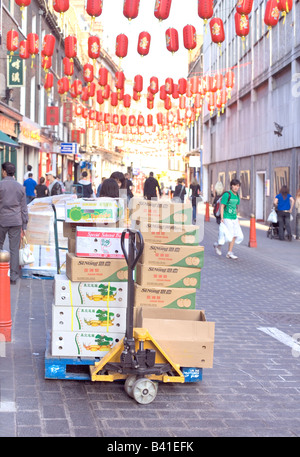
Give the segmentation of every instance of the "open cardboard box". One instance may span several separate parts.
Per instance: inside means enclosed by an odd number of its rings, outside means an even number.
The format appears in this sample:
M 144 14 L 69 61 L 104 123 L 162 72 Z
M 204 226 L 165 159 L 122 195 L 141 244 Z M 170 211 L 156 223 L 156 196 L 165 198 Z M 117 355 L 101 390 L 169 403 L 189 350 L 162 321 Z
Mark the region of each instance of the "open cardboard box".
M 141 308 L 135 308 L 135 327 L 146 328 L 150 334 L 157 342 L 173 361 L 183 367 L 212 368 L 213 364 L 214 335 L 215 327 L 215 322 L 206 322 L 205 312 L 201 310 L 154 308 L 156 309 L 143 307 Z

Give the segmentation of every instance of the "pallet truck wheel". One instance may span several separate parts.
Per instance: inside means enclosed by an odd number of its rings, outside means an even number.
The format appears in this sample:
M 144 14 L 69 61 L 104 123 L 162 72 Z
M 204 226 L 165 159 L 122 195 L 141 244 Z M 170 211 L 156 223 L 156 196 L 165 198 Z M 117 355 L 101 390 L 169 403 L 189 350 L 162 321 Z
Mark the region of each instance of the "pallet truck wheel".
M 128 395 L 129 396 L 133 398 L 133 391 L 132 393 L 134 383 L 136 382 L 136 376 L 128 376 L 125 381 L 124 387 L 125 391 Z
M 132 390 L 133 397 L 138 403 L 143 404 L 149 404 L 156 398 L 158 387 L 157 383 L 155 383 L 150 380 L 146 378 L 139 378 L 134 384 Z

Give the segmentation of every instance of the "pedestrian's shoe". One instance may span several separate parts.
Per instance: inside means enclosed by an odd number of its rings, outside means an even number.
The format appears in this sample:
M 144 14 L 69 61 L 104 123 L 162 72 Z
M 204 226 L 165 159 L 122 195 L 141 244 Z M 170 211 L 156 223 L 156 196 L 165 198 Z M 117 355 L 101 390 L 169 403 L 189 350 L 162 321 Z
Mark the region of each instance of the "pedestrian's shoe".
M 217 255 L 221 256 L 222 254 L 222 253 L 219 247 L 218 246 L 218 245 L 215 241 L 214 246 L 214 248 Z
M 238 258 L 237 256 L 232 253 L 234 252 L 229 252 L 226 254 L 226 258 L 231 259 L 238 259 Z
M 16 280 L 12 280 L 11 278 L 10 283 L 12 285 L 14 285 L 18 282 Z
M 288 235 L 288 240 L 291 241 L 292 241 L 292 235 Z

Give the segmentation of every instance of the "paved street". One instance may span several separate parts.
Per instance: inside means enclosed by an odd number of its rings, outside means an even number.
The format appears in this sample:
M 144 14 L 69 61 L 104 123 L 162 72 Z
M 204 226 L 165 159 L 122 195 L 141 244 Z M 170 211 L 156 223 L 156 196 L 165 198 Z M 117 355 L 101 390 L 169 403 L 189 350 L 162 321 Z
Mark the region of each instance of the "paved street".
M 0 436 L 21 437 L 89 436 L 96 437 L 293 437 L 300 437 L 300 359 L 291 346 L 292 336 L 300 332 L 300 241 L 282 242 L 266 238 L 266 227 L 257 226 L 257 248 L 249 248 L 249 221 L 241 221 L 245 237 L 243 243 L 234 250 L 240 259 L 230 260 L 216 255 L 212 246 L 216 239 L 218 227 L 213 217 L 205 225 L 205 258 L 201 286 L 197 298 L 197 308 L 205 310 L 207 320 L 216 321 L 214 368 L 203 370 L 203 382 L 191 384 L 160 384 L 156 401 L 143 407 L 127 396 L 121 383 L 95 383 L 87 381 L 44 380 L 44 360 L 47 330 L 51 329 L 51 308 L 53 297 L 53 280 L 23 279 L 11 290 L 13 329 L 12 343 L 6 343 L 6 357 L 0 357 L 1 402 L 0 407 Z

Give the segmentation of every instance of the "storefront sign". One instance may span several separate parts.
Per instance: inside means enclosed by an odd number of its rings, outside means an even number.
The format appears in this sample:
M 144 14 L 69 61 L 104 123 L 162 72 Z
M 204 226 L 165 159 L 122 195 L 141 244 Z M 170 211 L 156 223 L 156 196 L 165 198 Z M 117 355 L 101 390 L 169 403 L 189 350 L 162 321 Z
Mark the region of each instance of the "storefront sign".
M 10 136 L 17 137 L 16 128 L 16 123 L 12 120 L 1 114 L 0 115 L 0 130 L 6 134 Z
M 73 118 L 73 106 L 72 102 L 65 102 L 63 105 L 63 123 L 71 123 Z
M 38 148 L 40 148 L 40 140 L 41 142 L 40 133 L 40 126 L 29 119 L 27 118 L 23 118 L 23 120 L 20 125 L 20 129 L 19 142 L 28 145 Z
M 58 125 L 59 123 L 59 108 L 57 107 L 48 106 L 46 109 L 46 124 L 49 125 Z
M 10 87 L 20 87 L 24 85 L 24 63 L 22 59 L 20 58 L 18 54 L 13 54 L 15 55 L 8 55 L 7 60 L 7 86 Z
M 61 143 L 61 151 L 60 149 L 61 154 L 77 154 L 78 150 L 78 146 L 77 143 Z
M 76 143 L 80 143 L 80 134 L 81 134 L 80 130 L 72 130 L 71 133 L 71 138 L 72 142 Z

